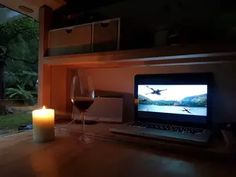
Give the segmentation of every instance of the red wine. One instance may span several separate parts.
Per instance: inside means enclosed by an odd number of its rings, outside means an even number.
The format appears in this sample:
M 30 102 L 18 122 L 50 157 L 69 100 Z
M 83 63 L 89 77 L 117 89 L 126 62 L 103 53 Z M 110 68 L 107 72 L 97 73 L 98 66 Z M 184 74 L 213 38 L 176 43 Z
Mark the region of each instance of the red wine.
M 91 106 L 94 101 L 94 100 L 93 98 L 85 97 L 79 97 L 81 98 L 77 98 L 73 100 L 73 104 L 80 110 L 78 111 L 85 111 Z

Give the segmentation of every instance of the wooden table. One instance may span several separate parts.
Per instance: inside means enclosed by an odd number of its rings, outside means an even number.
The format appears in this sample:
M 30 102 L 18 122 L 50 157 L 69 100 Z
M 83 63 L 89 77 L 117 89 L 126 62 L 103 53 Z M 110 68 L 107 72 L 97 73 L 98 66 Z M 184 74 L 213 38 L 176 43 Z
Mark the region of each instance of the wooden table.
M 134 177 L 138 176 L 153 177 L 203 177 L 214 176 L 212 177 L 236 176 L 236 161 L 232 159 L 217 158 L 213 156 L 209 156 L 200 157 L 190 153 L 187 154 L 172 152 L 170 147 L 168 151 L 163 151 L 163 148 L 159 149 L 157 144 L 153 140 L 141 139 L 140 144 L 136 142 L 136 138 L 126 141 L 126 137 L 109 133 L 107 128 L 112 125 L 103 124 L 87 125 L 87 132 L 94 135 L 92 144 L 84 144 L 78 141 L 77 137 L 79 136 L 80 125 L 72 125 L 68 127 L 70 132 L 66 132 L 62 129 L 56 132 L 56 140 L 52 142 L 48 143 L 39 144 L 32 142 L 32 132 L 30 131 L 6 137 L 0 138 L 0 176 L 3 177 Z

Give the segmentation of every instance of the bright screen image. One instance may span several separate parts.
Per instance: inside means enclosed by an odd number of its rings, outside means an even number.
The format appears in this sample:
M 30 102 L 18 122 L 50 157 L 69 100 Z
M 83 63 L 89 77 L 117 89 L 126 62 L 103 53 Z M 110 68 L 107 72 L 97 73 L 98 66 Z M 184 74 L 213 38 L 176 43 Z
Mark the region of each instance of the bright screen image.
M 207 116 L 207 85 L 138 85 L 138 98 L 139 102 L 138 107 L 138 111 L 151 112 L 162 113 L 177 114 L 186 115 Z

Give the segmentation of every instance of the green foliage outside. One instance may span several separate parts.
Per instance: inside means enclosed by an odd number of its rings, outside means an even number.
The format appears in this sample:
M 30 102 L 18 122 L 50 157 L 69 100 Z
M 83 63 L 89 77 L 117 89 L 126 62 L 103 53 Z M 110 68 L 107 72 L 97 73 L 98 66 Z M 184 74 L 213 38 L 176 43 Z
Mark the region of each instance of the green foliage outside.
M 22 125 L 24 125 L 31 124 L 32 122 L 32 117 L 31 113 L 19 113 L 17 114 L 12 114 L 8 115 L 0 116 L 0 130 L 4 129 L 13 130 L 18 130 L 18 127 Z
M 22 16 L 16 19 L 0 25 L 0 46 L 6 49 L 6 53 L 2 56 L 1 60 L 4 60 L 5 66 L 5 70 L 4 74 L 5 78 L 5 97 L 8 99 L 13 99 L 24 100 L 29 103 L 31 103 L 35 101 L 37 97 L 36 87 L 35 86 L 37 79 L 38 48 L 39 34 L 39 27 L 38 22 L 29 17 Z
M 23 71 L 21 72 L 15 72 L 17 73 L 9 72 L 5 72 L 6 88 L 5 95 L 10 99 L 24 100 L 25 101 L 28 103 L 34 103 L 37 96 L 37 92 L 35 87 L 35 83 L 37 79 L 37 73 L 35 72 Z

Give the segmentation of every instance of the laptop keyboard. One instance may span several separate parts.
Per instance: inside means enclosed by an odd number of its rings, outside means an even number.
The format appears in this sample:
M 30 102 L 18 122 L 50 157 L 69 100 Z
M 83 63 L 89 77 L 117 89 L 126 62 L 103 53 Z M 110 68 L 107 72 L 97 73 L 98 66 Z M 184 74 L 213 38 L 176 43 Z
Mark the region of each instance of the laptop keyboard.
M 211 134 L 209 130 L 200 128 L 186 127 L 174 125 L 166 124 L 159 124 L 147 123 L 139 122 L 135 122 L 118 128 L 112 128 L 108 129 L 113 133 L 116 133 L 130 135 L 144 137 L 164 140 L 181 142 L 186 143 L 197 144 L 201 145 L 205 144 L 209 141 L 210 135 Z
M 135 126 L 139 127 L 150 128 L 162 130 L 174 131 L 177 132 L 182 133 L 199 134 L 203 134 L 207 131 L 208 131 L 207 129 L 199 128 L 190 127 L 180 126 L 169 124 L 162 124 L 152 123 L 148 123 L 136 121 L 137 122 L 132 122 L 132 123 L 128 125 L 131 126 Z

